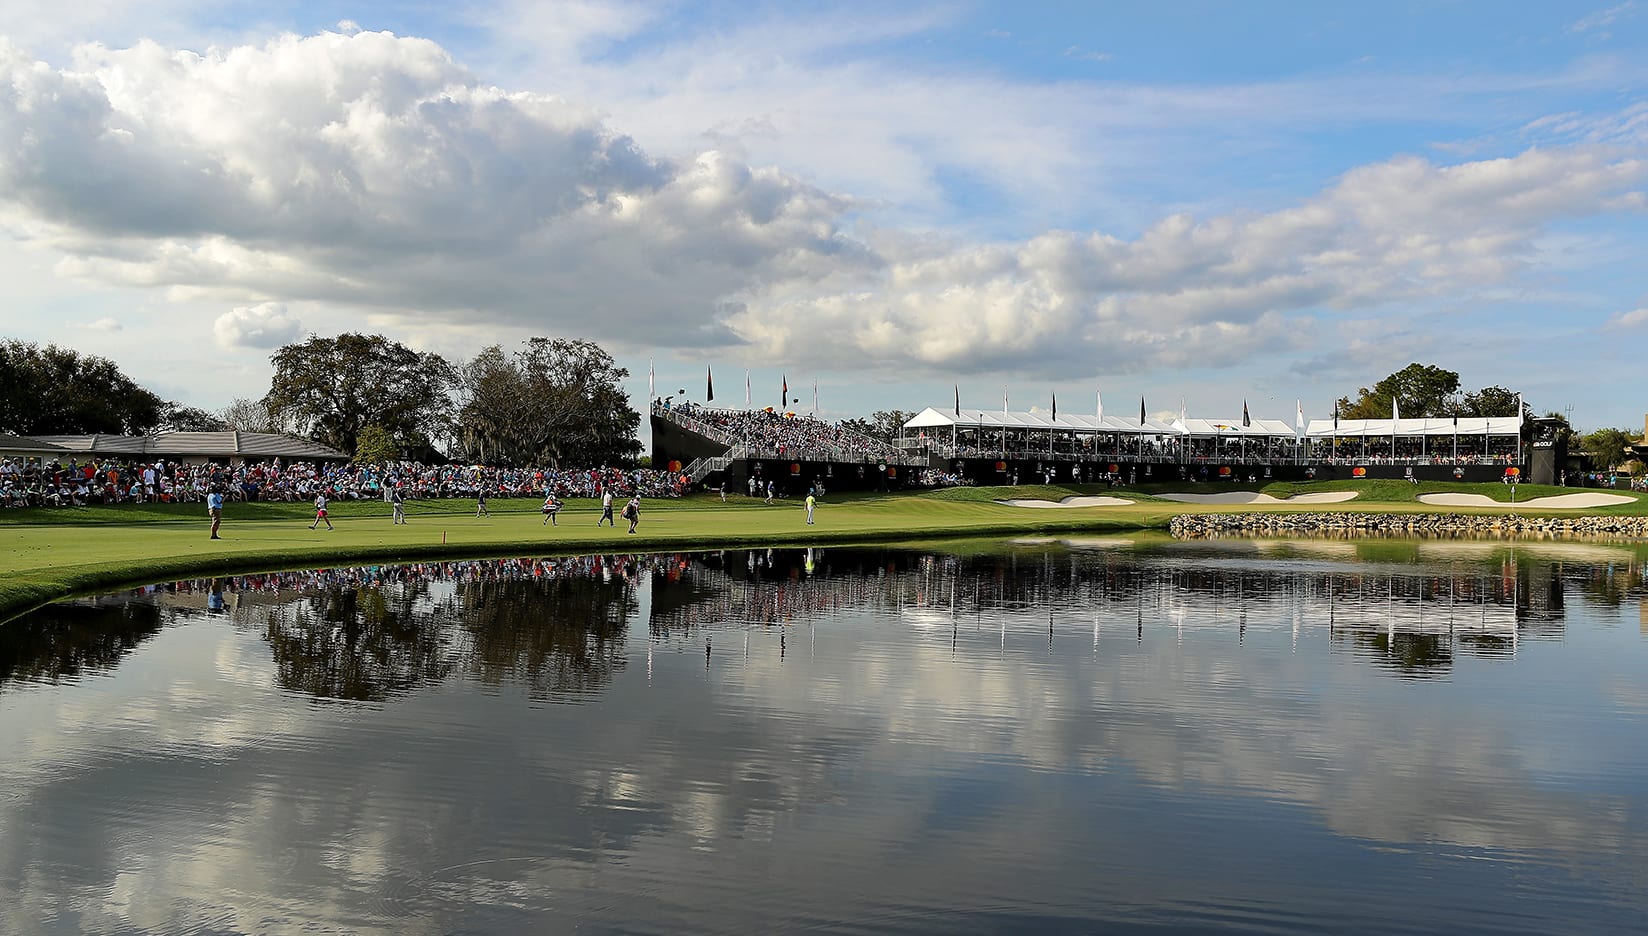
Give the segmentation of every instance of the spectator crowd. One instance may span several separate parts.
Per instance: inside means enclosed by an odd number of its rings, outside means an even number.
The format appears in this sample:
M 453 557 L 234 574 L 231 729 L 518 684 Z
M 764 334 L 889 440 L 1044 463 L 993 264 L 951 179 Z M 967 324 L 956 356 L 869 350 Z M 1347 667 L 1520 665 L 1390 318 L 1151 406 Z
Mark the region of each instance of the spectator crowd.
M 688 428 L 709 436 L 729 446 L 746 446 L 756 453 L 794 459 L 838 461 L 862 461 L 899 458 L 903 453 L 895 447 L 837 424 L 790 412 L 779 412 L 771 408 L 756 410 L 736 410 L 714 409 L 695 404 L 676 404 L 664 399 L 654 405 L 657 412 Z
M 72 456 L 67 463 L 8 458 L 0 459 L 0 507 L 47 507 L 129 503 L 199 503 L 214 489 L 233 501 L 307 502 L 322 493 L 330 500 L 382 499 L 395 487 L 406 500 L 486 496 L 542 498 L 551 492 L 560 498 L 594 498 L 609 490 L 616 497 L 676 497 L 688 490 L 689 479 L 678 473 L 648 469 L 600 468 L 515 468 L 407 462 L 376 464 L 343 464 L 273 460 L 231 465 L 160 460 L 153 462 L 90 458 L 83 462 Z

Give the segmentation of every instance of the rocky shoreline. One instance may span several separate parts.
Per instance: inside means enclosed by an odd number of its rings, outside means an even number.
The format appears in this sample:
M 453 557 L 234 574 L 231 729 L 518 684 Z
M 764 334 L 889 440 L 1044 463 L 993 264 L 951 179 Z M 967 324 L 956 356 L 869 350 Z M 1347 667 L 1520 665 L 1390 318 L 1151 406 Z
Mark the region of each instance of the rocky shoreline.
M 1508 538 L 1608 538 L 1625 539 L 1648 538 L 1648 516 L 1539 516 L 1452 514 L 1374 514 L 1337 512 L 1333 513 L 1240 513 L 1188 514 L 1174 517 L 1168 527 L 1173 536 L 1187 540 L 1225 535 L 1370 536 Z

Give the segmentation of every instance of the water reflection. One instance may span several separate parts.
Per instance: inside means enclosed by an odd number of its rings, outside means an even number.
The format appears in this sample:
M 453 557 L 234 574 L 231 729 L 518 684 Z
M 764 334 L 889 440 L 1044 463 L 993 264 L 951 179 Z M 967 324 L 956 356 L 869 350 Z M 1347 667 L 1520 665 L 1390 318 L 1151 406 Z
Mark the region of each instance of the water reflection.
M 171 620 L 202 612 L 257 629 L 270 648 L 280 686 L 326 699 L 377 702 L 460 673 L 487 683 L 526 683 L 537 698 L 598 692 L 624 664 L 627 620 L 636 613 L 641 583 L 649 585 L 648 629 L 657 638 L 732 625 L 784 625 L 855 611 L 893 612 L 909 624 L 1000 624 L 1031 613 L 1055 622 L 1079 615 L 1111 628 L 1132 623 L 1136 640 L 1149 628 L 1234 628 L 1240 640 L 1251 623 L 1327 628 L 1336 649 L 1365 657 L 1396 675 L 1418 677 L 1446 674 L 1456 654 L 1509 658 L 1522 640 L 1560 639 L 1569 590 L 1602 607 L 1648 603 L 1642 563 L 1633 551 L 1592 548 L 1586 555 L 1613 560 L 1569 562 L 1512 548 L 1470 543 L 1444 555 L 1417 543 L 1323 562 L 1320 543 L 1301 542 L 1279 551 L 1274 542 L 1252 556 L 1207 550 L 1204 544 L 1097 553 L 1047 544 L 969 556 L 890 550 L 763 550 L 446 562 L 271 573 L 164 583 L 120 595 L 59 603 L 0 629 L 0 682 L 62 678 L 110 667 Z
M 1438 551 L 1419 544 L 1178 544 L 1132 549 L 1079 541 L 948 552 L 832 549 L 439 563 L 179 582 L 57 611 L 5 650 L 0 712 L 0 932 L 338 930 L 424 933 L 571 930 L 772 932 L 812 927 L 915 932 L 1253 928 L 1300 931 L 1570 931 L 1632 928 L 1648 912 L 1647 641 L 1634 625 L 1648 589 L 1636 552 Z M 118 607 L 147 620 L 118 638 L 106 615 Z

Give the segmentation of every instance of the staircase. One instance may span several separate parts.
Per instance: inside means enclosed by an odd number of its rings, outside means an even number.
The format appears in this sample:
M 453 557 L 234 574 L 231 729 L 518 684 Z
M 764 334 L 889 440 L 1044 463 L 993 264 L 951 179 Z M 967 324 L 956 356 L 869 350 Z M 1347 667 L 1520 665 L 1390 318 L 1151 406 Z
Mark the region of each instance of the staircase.
M 691 482 L 696 483 L 700 482 L 711 473 L 727 469 L 733 462 L 737 453 L 737 447 L 726 454 L 707 458 L 699 458 L 688 464 L 683 470 Z

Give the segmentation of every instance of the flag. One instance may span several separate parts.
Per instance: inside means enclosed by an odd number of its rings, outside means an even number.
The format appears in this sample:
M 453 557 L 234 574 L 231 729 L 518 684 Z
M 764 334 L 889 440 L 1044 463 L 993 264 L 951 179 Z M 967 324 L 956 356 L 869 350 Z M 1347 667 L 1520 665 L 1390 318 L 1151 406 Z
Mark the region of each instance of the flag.
M 1243 427 L 1251 427 L 1251 419 L 1247 402 L 1244 398 L 1243 411 L 1243 418 L 1242 423 Z
M 1103 416 L 1102 393 L 1096 390 L 1096 419 L 1101 420 L 1102 422 Z
M 1009 411 L 1008 406 L 1008 385 L 1004 384 L 1003 391 L 1003 412 L 1004 418 L 1007 416 Z
M 1057 418 L 1057 412 L 1056 393 L 1052 393 L 1052 407 L 1051 416 L 1052 420 L 1056 422 Z
M 955 415 L 958 419 L 961 414 L 959 396 L 959 383 L 955 387 Z
M 1305 423 L 1302 411 L 1302 400 L 1296 399 L 1296 431 L 1303 432 L 1305 428 Z
M 746 410 L 750 410 L 752 405 L 751 398 L 751 385 L 750 372 L 746 368 Z
M 1393 421 L 1400 419 L 1399 408 L 1399 403 L 1396 397 L 1393 394 L 1392 407 L 1392 417 Z M 1394 424 L 1393 426 L 1393 434 L 1394 432 Z
M 1181 426 L 1185 425 L 1187 420 L 1185 398 L 1181 395 L 1181 401 L 1180 420 Z
M 1333 428 L 1336 434 L 1339 426 L 1339 405 L 1338 401 L 1335 401 L 1333 415 Z
M 711 402 L 714 400 L 713 387 L 713 377 L 711 369 L 707 364 L 706 371 L 706 402 Z
M 787 408 L 788 403 L 787 392 L 787 375 L 782 375 L 781 404 L 781 408 Z
M 1516 416 L 1520 422 L 1524 415 L 1523 395 L 1519 391 L 1517 401 L 1517 407 Z
M 649 402 L 656 396 L 655 389 L 655 376 L 653 359 L 649 358 Z
M 813 382 L 813 412 L 816 417 L 818 410 L 818 382 L 816 377 Z
M 1145 397 L 1141 393 L 1141 399 L 1139 423 L 1141 427 L 1145 425 L 1146 419 L 1146 410 Z

